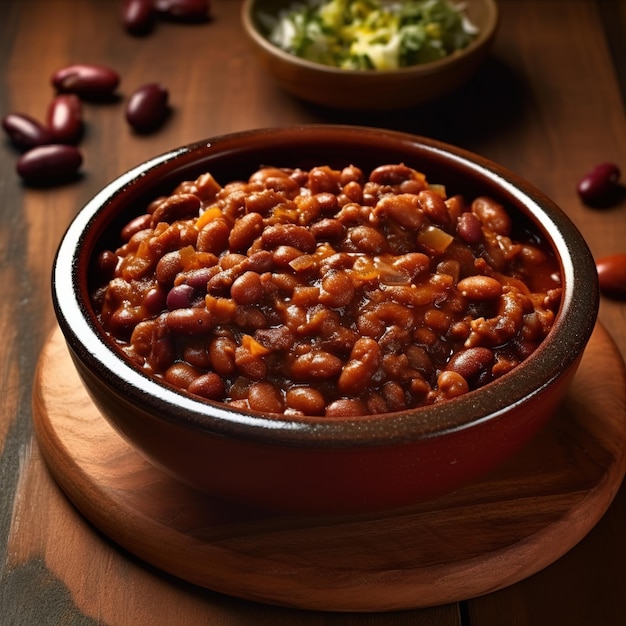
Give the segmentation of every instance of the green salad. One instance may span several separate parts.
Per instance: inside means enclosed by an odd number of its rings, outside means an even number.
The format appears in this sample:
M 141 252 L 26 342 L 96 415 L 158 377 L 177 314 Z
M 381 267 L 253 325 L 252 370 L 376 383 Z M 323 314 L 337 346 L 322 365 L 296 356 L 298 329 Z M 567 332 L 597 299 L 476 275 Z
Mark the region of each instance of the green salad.
M 270 34 L 270 41 L 286 51 L 308 60 L 345 69 L 390 70 L 438 60 L 468 45 L 477 34 L 477 30 L 464 13 L 463 7 L 444 0 L 310 0 L 304 3 L 296 3 L 274 18 L 262 16 Z

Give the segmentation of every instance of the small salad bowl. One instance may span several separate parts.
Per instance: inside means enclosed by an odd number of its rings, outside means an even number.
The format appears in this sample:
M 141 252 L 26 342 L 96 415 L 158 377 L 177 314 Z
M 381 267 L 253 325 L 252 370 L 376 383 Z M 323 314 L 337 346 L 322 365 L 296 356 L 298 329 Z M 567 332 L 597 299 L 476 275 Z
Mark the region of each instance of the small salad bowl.
M 468 0 L 462 4 L 463 27 L 473 34 L 468 44 L 441 58 L 403 67 L 392 67 L 393 63 L 380 60 L 377 69 L 349 69 L 307 59 L 290 52 L 273 42 L 272 31 L 294 4 L 294 0 L 244 0 L 242 11 L 243 27 L 251 42 L 261 64 L 281 88 L 299 98 L 312 103 L 339 110 L 368 111 L 398 110 L 418 106 L 443 97 L 463 85 L 473 76 L 487 56 L 497 30 L 498 10 L 495 0 Z

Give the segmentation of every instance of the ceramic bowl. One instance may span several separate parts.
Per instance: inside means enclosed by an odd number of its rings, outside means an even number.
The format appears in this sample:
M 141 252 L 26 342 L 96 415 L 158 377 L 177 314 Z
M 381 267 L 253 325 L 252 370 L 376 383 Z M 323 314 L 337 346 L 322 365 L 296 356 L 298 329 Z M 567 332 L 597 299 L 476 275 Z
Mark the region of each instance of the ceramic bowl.
M 243 26 L 261 65 L 281 88 L 301 99 L 323 106 L 340 110 L 379 111 L 409 108 L 430 102 L 449 94 L 469 80 L 475 73 L 487 56 L 496 33 L 498 21 L 498 10 L 495 0 L 468 0 L 464 3 L 468 17 L 478 29 L 477 37 L 465 48 L 437 61 L 393 70 L 346 70 L 308 61 L 287 52 L 270 42 L 268 29 L 262 15 L 277 15 L 280 11 L 293 4 L 293 0 L 245 0 L 242 9 Z
M 307 125 L 293 128 L 259 129 L 213 138 L 167 152 L 140 165 L 110 183 L 82 208 L 62 239 L 54 263 L 52 281 L 55 312 L 77 370 L 98 409 L 117 431 L 151 462 L 180 481 L 213 496 L 268 509 L 310 514 L 346 514 L 390 510 L 442 495 L 480 477 L 516 453 L 546 424 L 564 397 L 592 331 L 598 310 L 597 274 L 588 246 L 571 221 L 549 198 L 516 175 L 476 154 L 429 139 L 385 130 L 347 126 Z M 552 247 L 559 263 L 563 286 L 562 300 L 551 332 L 530 356 L 510 372 L 479 389 L 434 405 L 401 412 L 355 418 L 288 417 L 236 410 L 221 403 L 200 400 L 152 378 L 126 360 L 102 330 L 90 301 L 92 261 L 100 250 L 112 245 L 121 227 L 158 195 L 169 194 L 178 183 L 210 171 L 219 182 L 246 178 L 262 164 L 307 168 L 322 164 L 339 168 L 351 163 L 368 171 L 380 164 L 402 162 L 426 174 L 429 180 L 445 184 L 450 193 L 488 194 L 528 221 Z

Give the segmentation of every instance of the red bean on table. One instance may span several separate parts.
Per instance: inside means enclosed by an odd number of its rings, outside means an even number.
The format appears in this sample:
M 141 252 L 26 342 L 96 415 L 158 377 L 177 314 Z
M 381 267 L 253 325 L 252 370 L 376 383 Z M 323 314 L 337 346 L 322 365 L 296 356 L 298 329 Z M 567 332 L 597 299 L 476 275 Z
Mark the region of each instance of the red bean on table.
M 613 197 L 618 189 L 618 185 L 621 173 L 617 165 L 608 162 L 599 164 L 584 176 L 580 181 L 577 187 L 577 191 L 582 201 L 591 206 L 609 204 L 613 201 Z
M 27 182 L 35 184 L 53 184 L 57 182 L 63 182 L 76 175 L 83 161 L 82 155 L 76 147 L 64 144 L 50 144 L 36 147 L 23 154 L 17 161 L 16 168 L 19 175 Z
M 51 80 L 52 84 L 59 92 L 76 94 L 81 97 L 89 99 L 104 99 L 112 96 L 120 83 L 120 77 L 116 71 L 106 66 L 95 64 L 72 64 L 59 69 L 52 76 Z
M 207 21 L 210 17 L 210 4 L 208 0 L 154 0 L 154 6 L 160 17 L 177 21 L 190 22 L 202 22 Z
M 82 137 L 83 129 L 82 105 L 78 96 L 74 94 L 58 94 L 51 101 L 48 107 L 46 120 L 47 126 L 52 134 L 55 143 L 77 144 Z
M 9 113 L 2 118 L 2 126 L 5 132 L 15 146 L 22 150 L 28 150 L 37 146 L 52 143 L 53 140 L 51 131 L 42 123 L 28 115 L 19 113 Z
M 153 0 L 124 0 L 122 4 L 121 19 L 125 29 L 131 34 L 136 35 L 147 35 L 154 27 L 156 13 Z
M 626 253 L 616 253 L 614 254 L 605 256 L 596 260 L 596 265 L 600 289 L 606 295 L 620 299 L 626 299 Z
M 169 94 L 168 90 L 158 83 L 149 83 L 136 90 L 130 97 L 127 103 L 125 113 L 127 122 L 137 131 L 144 133 L 154 131 L 163 124 L 169 113 L 169 108 L 168 104 Z

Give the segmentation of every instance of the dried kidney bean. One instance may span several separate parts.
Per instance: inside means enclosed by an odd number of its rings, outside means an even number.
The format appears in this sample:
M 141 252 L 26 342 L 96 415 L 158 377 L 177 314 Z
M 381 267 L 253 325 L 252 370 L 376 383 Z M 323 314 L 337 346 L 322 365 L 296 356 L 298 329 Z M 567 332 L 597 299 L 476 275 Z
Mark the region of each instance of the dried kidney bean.
M 76 147 L 62 144 L 49 144 L 36 147 L 24 153 L 18 160 L 16 166 L 17 173 L 27 182 L 33 184 L 54 184 L 66 181 L 76 176 L 83 162 L 83 156 Z
M 37 120 L 25 114 L 17 113 L 9 113 L 2 118 L 2 126 L 5 132 L 15 146 L 21 150 L 28 150 L 34 147 L 51 143 L 53 142 L 52 134 L 46 126 Z
M 48 107 L 46 119 L 47 126 L 51 133 L 55 143 L 77 144 L 81 139 L 83 131 L 82 105 L 80 99 L 74 94 L 59 94 L 51 100 Z
M 131 34 L 136 35 L 146 35 L 153 29 L 155 21 L 156 13 L 153 0 L 123 0 L 121 8 L 121 19 L 125 29 Z
M 381 165 L 368 176 L 354 165 L 337 170 L 324 165 L 307 170 L 262 167 L 246 181 L 231 182 L 222 187 L 208 174 L 179 184 L 170 196 L 158 198 L 122 229 L 119 248 L 102 253 L 96 267 L 103 283 L 94 289 L 93 303 L 102 324 L 132 360 L 157 377 L 201 397 L 260 412 L 304 415 L 351 416 L 402 410 L 453 398 L 494 380 L 526 358 L 549 332 L 561 299 L 557 261 L 538 235 L 523 227 L 513 240 L 513 221 L 501 204 L 486 196 L 467 201 L 458 194 L 447 199 L 443 187 L 429 185 L 424 175 L 404 165 Z
M 120 78 L 116 71 L 106 66 L 95 64 L 74 64 L 61 68 L 53 73 L 51 80 L 52 84 L 59 92 L 76 94 L 83 98 L 90 99 L 102 99 L 109 98 L 113 95 L 119 84 Z
M 582 178 L 578 184 L 577 191 L 581 199 L 587 204 L 591 206 L 602 206 L 611 204 L 616 198 L 619 187 L 620 171 L 616 164 L 610 163 L 601 163 L 595 167 Z
M 616 253 L 597 259 L 596 264 L 600 289 L 604 294 L 617 299 L 626 299 L 626 253 Z
M 210 5 L 208 0 L 154 0 L 154 8 L 161 17 L 178 21 L 197 23 L 207 21 L 210 17 Z
M 133 129 L 140 133 L 147 133 L 155 131 L 164 123 L 168 116 L 170 111 L 168 102 L 169 98 L 169 93 L 167 89 L 158 83 L 149 83 L 136 90 L 130 97 L 127 103 L 125 113 L 126 120 Z

